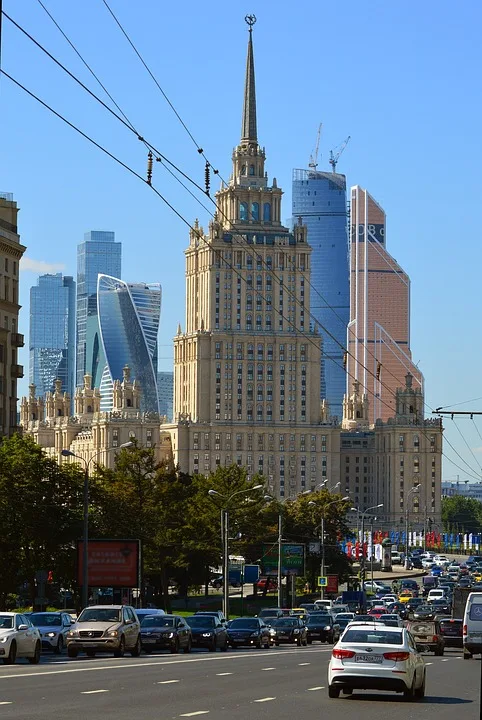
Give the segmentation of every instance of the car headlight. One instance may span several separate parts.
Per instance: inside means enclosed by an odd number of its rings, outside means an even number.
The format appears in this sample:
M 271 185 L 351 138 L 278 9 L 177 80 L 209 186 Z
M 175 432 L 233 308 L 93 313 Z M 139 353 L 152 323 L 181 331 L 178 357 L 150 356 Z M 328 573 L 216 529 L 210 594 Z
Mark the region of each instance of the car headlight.
M 56 633 L 54 632 L 49 632 L 45 634 L 47 635 L 45 636 L 52 638 L 56 637 Z
M 207 633 L 202 633 L 202 637 L 211 637 L 212 635 L 212 633 L 210 632 L 205 632 Z
M 80 637 L 79 636 L 79 632 L 76 630 L 72 630 L 67 633 L 67 637 L 72 638 Z
M 331 630 L 331 626 L 326 626 L 325 625 L 324 630 L 327 631 Z
M 274 628 L 270 628 L 269 632 L 272 636 L 276 635 L 276 630 Z
M 119 634 L 117 630 L 113 630 L 113 631 L 108 632 L 108 636 L 111 637 L 118 637 Z
M 4 635 L 1 639 L 0 637 L 0 643 L 5 643 L 9 640 L 11 636 L 7 636 L 9 635 L 5 636 Z
M 258 632 L 254 632 L 250 634 L 250 637 L 258 637 Z
M 294 630 L 294 634 L 299 634 L 300 630 L 297 628 L 295 629 Z
M 174 632 L 170 632 L 169 634 L 168 632 L 168 637 L 171 638 L 172 638 L 176 635 L 175 634 Z

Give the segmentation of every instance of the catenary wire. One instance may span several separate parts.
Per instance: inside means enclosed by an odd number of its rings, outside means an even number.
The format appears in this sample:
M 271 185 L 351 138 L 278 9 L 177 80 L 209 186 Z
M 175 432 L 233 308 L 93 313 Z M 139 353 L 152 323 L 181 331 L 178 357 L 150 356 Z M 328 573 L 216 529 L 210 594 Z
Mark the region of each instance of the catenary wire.
M 470 453 L 471 453 L 477 466 L 479 463 L 472 449 L 467 441 L 458 424 L 455 419 L 456 418 L 452 418 L 452 420 L 459 433 L 463 440 Z M 472 468 L 469 469 L 473 470 Z M 470 467 L 469 464 L 468 467 Z

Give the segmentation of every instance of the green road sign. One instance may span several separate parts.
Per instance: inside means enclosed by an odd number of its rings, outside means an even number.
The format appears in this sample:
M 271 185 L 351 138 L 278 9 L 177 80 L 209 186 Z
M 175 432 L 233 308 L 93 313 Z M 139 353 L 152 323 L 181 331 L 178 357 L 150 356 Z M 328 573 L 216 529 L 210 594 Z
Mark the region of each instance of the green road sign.
M 283 575 L 292 574 L 302 575 L 304 571 L 304 544 L 293 544 L 283 543 L 282 548 L 282 571 Z M 270 572 L 277 572 L 278 562 L 278 547 L 276 543 L 275 545 L 263 545 L 263 555 L 261 564 L 265 573 Z
M 326 576 L 324 577 L 319 576 L 318 579 L 318 587 L 326 587 L 327 585 L 327 578 Z

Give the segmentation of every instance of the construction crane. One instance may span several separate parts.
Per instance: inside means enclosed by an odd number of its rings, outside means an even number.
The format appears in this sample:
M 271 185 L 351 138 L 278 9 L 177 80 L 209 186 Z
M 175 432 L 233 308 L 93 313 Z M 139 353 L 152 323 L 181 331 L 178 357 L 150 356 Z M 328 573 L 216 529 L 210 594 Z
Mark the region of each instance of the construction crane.
M 322 125 L 320 122 L 317 133 L 316 145 L 310 157 L 310 161 L 308 165 L 309 168 L 315 171 L 318 165 L 318 157 L 320 140 Z
M 351 136 L 348 136 L 343 143 L 334 150 L 330 150 L 330 157 L 329 162 L 332 168 L 333 173 L 336 173 L 336 167 L 339 159 L 351 138 Z

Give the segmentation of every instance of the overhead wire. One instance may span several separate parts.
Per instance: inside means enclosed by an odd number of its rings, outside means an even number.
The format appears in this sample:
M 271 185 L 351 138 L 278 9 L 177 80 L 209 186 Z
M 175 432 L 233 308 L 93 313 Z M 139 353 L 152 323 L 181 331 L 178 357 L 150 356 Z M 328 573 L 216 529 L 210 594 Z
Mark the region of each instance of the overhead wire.
M 474 453 L 467 440 L 465 436 L 462 432 L 460 428 L 455 419 L 456 418 L 452 418 L 453 422 L 464 442 L 469 451 L 472 455 L 477 467 L 479 464 L 479 462 Z M 473 467 L 472 469 L 467 463 L 468 467 L 473 471 Z M 480 471 L 480 467 L 479 465 L 479 469 Z

